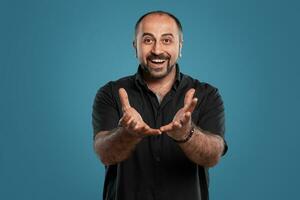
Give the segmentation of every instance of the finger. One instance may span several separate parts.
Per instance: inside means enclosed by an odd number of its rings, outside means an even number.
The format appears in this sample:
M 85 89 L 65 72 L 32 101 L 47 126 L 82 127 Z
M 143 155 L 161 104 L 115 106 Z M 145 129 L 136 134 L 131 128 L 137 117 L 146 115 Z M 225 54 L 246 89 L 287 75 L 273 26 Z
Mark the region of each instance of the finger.
M 137 132 L 139 132 L 145 135 L 147 135 L 150 128 L 147 124 L 142 125 L 144 126 L 139 126 Z
M 184 108 L 186 108 L 191 102 L 193 98 L 195 91 L 195 90 L 196 89 L 192 88 L 188 90 L 185 95 L 184 104 Z
M 198 99 L 197 98 L 193 98 L 190 104 L 187 106 L 186 110 L 187 112 L 191 112 L 191 114 L 194 110 L 197 104 Z
M 126 126 L 129 127 L 130 127 L 131 123 L 135 120 L 133 119 L 135 118 L 131 117 L 127 120 L 129 121 L 126 121 Z
M 121 117 L 118 123 L 119 128 L 121 126 L 123 126 L 123 123 L 124 117 L 125 116 Z
M 129 101 L 127 93 L 125 89 L 124 88 L 120 88 L 119 91 L 119 96 L 121 103 L 123 112 L 124 111 L 125 111 L 129 108 L 131 107 Z
M 137 124 L 138 123 L 134 120 L 131 120 L 131 121 L 128 126 L 130 129 L 134 129 Z
M 153 129 L 149 127 L 145 122 L 144 124 L 141 128 L 140 126 L 140 132 L 144 134 L 145 135 L 157 135 L 161 134 L 161 131 L 158 129 Z
M 173 129 L 177 129 L 182 128 L 182 124 L 180 122 L 174 121 L 173 124 Z
M 132 118 L 132 114 L 131 116 L 129 112 L 124 112 L 126 113 L 123 113 L 124 120 L 127 121 Z
M 173 123 L 172 122 L 164 126 L 160 127 L 160 131 L 163 132 L 167 132 L 173 130 Z
M 142 133 L 141 128 L 141 127 L 137 122 L 133 128 L 134 131 L 140 133 Z
M 139 132 L 145 133 L 148 129 L 149 127 L 146 125 L 142 125 L 144 126 L 139 127 Z
M 139 123 L 135 121 L 131 123 L 129 127 L 130 131 L 133 132 L 138 135 L 143 136 L 144 134 L 143 130 L 142 132 L 142 127 L 143 126 L 139 125 Z
M 161 133 L 162 132 L 158 129 L 148 128 L 145 133 L 145 134 L 150 135 L 160 135 Z
M 121 124 L 122 127 L 126 127 L 127 125 L 127 123 L 130 118 L 131 117 L 127 115 L 123 115 L 121 119 L 119 121 L 118 125 L 120 126 Z
M 182 124 L 181 122 L 182 126 L 184 126 L 190 121 L 191 117 L 191 112 L 186 112 L 184 115 L 183 119 L 181 120 Z

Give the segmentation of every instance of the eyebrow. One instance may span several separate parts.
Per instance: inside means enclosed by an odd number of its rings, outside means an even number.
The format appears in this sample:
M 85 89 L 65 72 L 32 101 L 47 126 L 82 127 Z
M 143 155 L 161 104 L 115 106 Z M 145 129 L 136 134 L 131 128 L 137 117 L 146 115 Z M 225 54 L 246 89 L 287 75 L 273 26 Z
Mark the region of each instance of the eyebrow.
M 143 33 L 142 37 L 147 36 L 156 37 L 151 33 L 146 33 L 148 32 L 144 33 Z M 172 33 L 166 33 L 161 35 L 163 36 L 161 37 L 169 36 L 174 37 Z

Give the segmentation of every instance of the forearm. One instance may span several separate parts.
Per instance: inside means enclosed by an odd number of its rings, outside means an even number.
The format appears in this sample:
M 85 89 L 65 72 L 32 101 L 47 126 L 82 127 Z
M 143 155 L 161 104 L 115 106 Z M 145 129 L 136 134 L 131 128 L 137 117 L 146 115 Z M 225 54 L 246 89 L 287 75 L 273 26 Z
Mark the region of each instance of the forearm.
M 97 134 L 94 141 L 94 148 L 100 159 L 105 165 L 110 165 L 115 164 L 127 159 L 135 148 L 136 144 L 140 142 L 141 138 L 128 133 L 121 127 L 108 131 L 102 131 Z
M 194 133 L 190 139 L 190 140 L 185 143 L 179 143 L 179 145 L 182 149 L 188 158 L 199 165 L 206 167 L 211 167 L 217 164 L 223 152 L 224 148 L 224 142 L 222 138 L 220 136 L 209 133 L 204 131 L 199 128 L 195 127 L 194 132 Z

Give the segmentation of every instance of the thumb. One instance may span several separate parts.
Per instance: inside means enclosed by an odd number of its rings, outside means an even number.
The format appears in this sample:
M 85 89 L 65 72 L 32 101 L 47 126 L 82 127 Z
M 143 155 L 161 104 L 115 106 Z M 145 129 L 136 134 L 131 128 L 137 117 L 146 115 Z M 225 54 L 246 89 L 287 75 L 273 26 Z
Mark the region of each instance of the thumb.
M 129 101 L 127 93 L 125 89 L 124 88 L 120 88 L 119 91 L 119 97 L 121 102 L 122 108 L 123 112 L 124 111 L 131 107 Z

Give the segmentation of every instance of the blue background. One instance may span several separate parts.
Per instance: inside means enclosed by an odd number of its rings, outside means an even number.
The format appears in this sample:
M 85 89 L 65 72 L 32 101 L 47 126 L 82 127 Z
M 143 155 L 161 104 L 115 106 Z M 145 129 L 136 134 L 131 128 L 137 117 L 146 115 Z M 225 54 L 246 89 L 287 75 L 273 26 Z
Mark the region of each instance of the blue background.
M 104 168 L 93 151 L 91 117 L 93 99 L 98 88 L 107 82 L 135 72 L 138 64 L 132 47 L 133 27 L 137 19 L 146 12 L 159 9 L 172 12 L 182 21 L 184 32 L 183 56 L 180 61 L 181 71 L 218 87 L 224 100 L 226 109 L 226 137 L 229 144 L 229 152 L 217 166 L 211 169 L 211 199 L 245 200 L 256 199 L 260 200 L 299 199 L 299 139 L 299 85 L 296 80 L 299 75 L 299 36 L 300 2 L 289 0 L 273 0 L 181 1 L 126 1 L 42 0 L 0 0 L 0 7 L 0 180 L 0 199 L 7 200 L 100 199 L 102 192 Z

